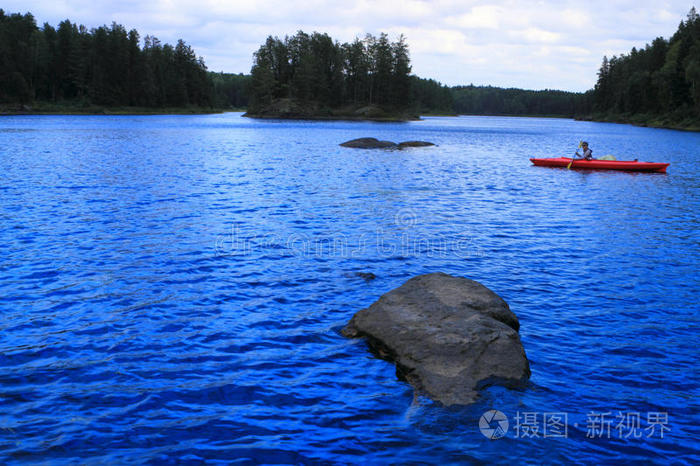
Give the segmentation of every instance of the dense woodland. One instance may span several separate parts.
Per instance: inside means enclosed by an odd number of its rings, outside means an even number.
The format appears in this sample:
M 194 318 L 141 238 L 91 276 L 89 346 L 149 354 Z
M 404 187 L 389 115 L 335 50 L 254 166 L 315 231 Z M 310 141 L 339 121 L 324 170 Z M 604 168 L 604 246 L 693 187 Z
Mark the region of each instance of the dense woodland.
M 550 90 L 543 90 L 539 91 L 516 89 L 506 89 L 488 86 L 471 86 L 456 86 L 451 89 L 454 102 L 454 110 L 459 114 L 482 115 L 511 115 L 518 116 L 531 115 L 564 116 L 572 117 L 578 115 L 586 115 L 590 113 L 592 103 L 590 93 L 580 93 Z
M 209 72 L 209 76 L 212 82 L 214 93 L 214 106 L 219 109 L 243 109 L 248 106 L 251 81 L 251 75 L 225 73 L 221 72 Z
M 409 108 L 435 108 L 443 106 L 451 111 L 449 91 L 437 82 L 412 77 L 408 45 L 402 35 L 393 43 L 384 32 L 377 37 L 369 34 L 362 40 L 358 38 L 351 43 L 339 43 L 326 34 L 315 32 L 311 34 L 300 31 L 283 39 L 270 36 L 254 55 L 254 63 L 251 71 L 252 79 L 249 112 L 254 114 L 262 111 L 280 99 L 291 99 L 302 104 L 329 109 L 374 105 L 393 110 L 405 110 Z
M 173 47 L 149 35 L 141 40 L 139 33 L 117 24 L 88 29 L 65 20 L 55 28 L 48 24 L 38 27 L 32 14 L 7 14 L 0 9 L 0 105 L 21 106 L 50 103 L 60 107 L 138 107 L 159 109 L 168 108 L 247 108 L 252 115 L 279 100 L 300 102 L 317 111 L 379 107 L 395 113 L 452 113 L 486 115 L 547 115 L 570 116 L 691 127 L 700 126 L 700 18 L 694 7 L 669 40 L 659 37 L 642 49 L 633 48 L 630 53 L 603 59 L 595 88 L 585 94 L 551 90 L 535 91 L 469 85 L 449 88 L 437 82 L 412 75 L 408 45 L 402 35 L 393 43 L 385 33 L 341 44 L 326 34 L 300 32 L 282 39 L 270 36 L 254 54 L 250 75 L 208 72 L 203 60 L 182 39 Z
M 174 46 L 163 44 L 155 37 L 145 36 L 142 47 L 139 34 L 136 30 L 127 31 L 123 26 L 114 23 L 89 30 L 65 20 L 55 28 L 48 24 L 39 29 L 32 14 L 6 14 L 0 9 L 0 101 L 26 104 L 34 101 L 65 102 L 111 106 L 174 107 L 212 106 L 212 83 L 202 59 L 197 57 L 191 47 L 181 40 Z
M 630 53 L 610 58 L 604 57 L 598 76 L 593 95 L 594 101 L 594 111 L 614 118 L 627 115 L 640 121 L 649 120 L 660 117 L 667 122 L 672 123 L 687 122 L 700 124 L 700 17 L 693 7 L 685 20 L 681 22 L 676 32 L 669 40 L 659 37 L 642 49 L 633 48 Z
M 419 114 L 428 114 L 432 113 L 447 114 L 455 114 L 453 94 L 450 88 L 434 80 L 421 78 L 411 75 L 411 91 L 409 104 L 413 112 Z

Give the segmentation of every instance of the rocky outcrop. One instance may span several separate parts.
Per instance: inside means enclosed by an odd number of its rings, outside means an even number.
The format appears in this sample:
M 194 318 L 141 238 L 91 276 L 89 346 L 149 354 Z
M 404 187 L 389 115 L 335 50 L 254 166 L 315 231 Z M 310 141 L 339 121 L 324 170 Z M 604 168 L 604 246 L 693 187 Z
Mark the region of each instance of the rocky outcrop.
M 339 144 L 344 147 L 367 149 L 375 149 L 379 148 L 384 149 L 396 149 L 394 148 L 402 149 L 412 147 L 419 147 L 434 146 L 434 143 L 423 141 L 408 141 L 397 144 L 390 141 L 382 141 L 375 138 L 365 137 L 367 138 L 360 138 L 344 142 L 344 143 Z
M 262 107 L 253 109 L 243 116 L 247 116 L 261 118 L 301 119 L 316 117 L 327 117 L 331 113 L 326 109 L 322 109 L 317 102 L 309 101 L 300 101 L 296 99 L 286 98 L 282 98 L 274 100 L 267 105 Z
M 519 321 L 503 299 L 476 281 L 440 273 L 433 273 L 412 278 L 403 285 L 385 294 L 368 308 L 357 312 L 342 330 L 342 334 L 351 338 L 364 337 L 375 354 L 396 364 L 398 376 L 412 384 L 416 389 L 447 405 L 472 403 L 477 398 L 479 389 L 496 384 L 513 388 L 524 387 L 530 375 L 529 364 L 519 337 Z
M 378 106 L 369 105 L 356 109 L 353 113 L 358 116 L 369 118 L 381 118 L 386 116 L 386 112 Z
M 376 121 L 399 122 L 421 119 L 416 115 L 402 112 L 386 110 L 374 105 L 358 108 L 354 106 L 335 107 L 331 108 L 318 101 L 289 98 L 278 98 L 264 104 L 251 105 L 243 116 L 252 118 L 273 119 L 331 120 Z
M 375 138 L 366 137 L 368 138 L 360 138 L 344 142 L 344 143 L 339 144 L 344 147 L 355 148 L 369 149 L 384 148 L 396 148 L 397 144 L 393 142 L 389 141 L 384 141 L 378 140 Z

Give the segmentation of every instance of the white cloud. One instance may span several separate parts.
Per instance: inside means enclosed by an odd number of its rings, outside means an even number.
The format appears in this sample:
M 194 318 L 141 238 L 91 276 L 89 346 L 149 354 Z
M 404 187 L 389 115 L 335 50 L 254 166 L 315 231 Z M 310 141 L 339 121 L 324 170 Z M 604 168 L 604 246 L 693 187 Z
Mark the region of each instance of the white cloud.
M 533 27 L 522 30 L 509 31 L 509 37 L 516 41 L 535 43 L 555 43 L 560 42 L 561 34 L 556 33 L 537 28 L 531 28 Z
M 484 5 L 472 7 L 468 13 L 463 14 L 456 16 L 447 16 L 444 23 L 463 29 L 497 29 L 499 26 L 499 18 L 503 13 L 502 9 L 495 5 Z
M 413 71 L 420 76 L 436 79 L 450 85 L 471 83 L 530 88 L 557 88 L 571 90 L 585 90 L 592 87 L 603 55 L 627 53 L 632 46 L 641 47 L 658 36 L 670 37 L 691 6 L 684 0 L 595 0 L 588 2 L 568 0 L 542 0 L 535 2 L 520 2 L 513 0 L 365 0 L 338 3 L 320 0 L 294 2 L 277 0 L 151 0 L 146 2 L 133 0 L 4 0 L 2 7 L 6 12 L 32 12 L 40 25 L 46 21 L 53 25 L 65 19 L 92 27 L 115 22 L 172 43 L 182 37 L 204 58 L 211 70 L 248 73 L 253 53 L 268 35 L 284 36 L 300 30 L 326 32 L 340 41 L 349 41 L 366 33 L 389 32 L 394 38 L 404 32 L 411 48 Z

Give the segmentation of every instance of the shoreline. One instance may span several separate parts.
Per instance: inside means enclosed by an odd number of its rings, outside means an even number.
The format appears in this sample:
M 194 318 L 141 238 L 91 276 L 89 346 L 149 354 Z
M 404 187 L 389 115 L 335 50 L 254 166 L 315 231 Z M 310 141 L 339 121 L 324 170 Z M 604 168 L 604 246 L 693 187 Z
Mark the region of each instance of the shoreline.
M 146 116 L 169 115 L 206 115 L 238 112 L 243 113 L 242 117 L 264 120 L 333 121 L 352 121 L 359 122 L 363 121 L 385 123 L 404 123 L 412 121 L 422 121 L 424 117 L 453 117 L 470 116 L 493 117 L 527 118 L 568 119 L 580 121 L 621 124 L 643 127 L 674 130 L 689 132 L 700 132 L 700 121 L 688 124 L 665 122 L 662 117 L 656 120 L 637 120 L 632 116 L 591 116 L 550 115 L 474 114 L 465 114 L 438 112 L 434 113 L 428 112 L 417 115 L 407 116 L 390 115 L 381 117 L 372 117 L 357 115 L 289 115 L 251 114 L 247 113 L 245 108 L 207 108 L 185 107 L 163 108 L 127 107 L 98 107 L 94 106 L 81 108 L 66 106 L 25 108 L 0 108 L 0 118 L 7 116 L 51 115 L 78 116 Z
M 523 118 L 537 118 L 560 119 L 575 119 L 575 117 L 568 115 L 544 114 L 546 115 L 530 114 L 515 115 L 513 114 L 457 114 L 453 115 L 443 115 L 446 116 L 465 116 L 500 117 Z M 428 116 L 433 116 L 431 115 L 425 115 Z
M 218 114 L 228 112 L 243 111 L 239 109 L 206 108 L 188 107 L 173 107 L 159 108 L 137 107 L 98 107 L 94 106 L 82 108 L 78 107 L 63 106 L 49 107 L 28 107 L 27 109 L 15 108 L 4 108 L 0 107 L 0 117 L 5 116 L 51 115 L 98 115 L 113 116 L 122 115 L 126 116 L 147 115 L 187 115 Z
M 578 116 L 573 118 L 577 121 L 584 121 L 608 123 L 625 124 L 639 127 L 643 127 L 659 129 L 665 129 L 689 132 L 700 132 L 700 122 L 694 122 L 689 125 L 684 125 L 681 123 L 673 123 L 664 121 L 662 116 L 658 119 L 644 120 L 646 121 L 636 120 L 633 117 L 617 115 L 618 116 Z
M 253 119 L 268 120 L 313 121 L 366 121 L 375 122 L 398 123 L 404 123 L 412 121 L 421 121 L 420 117 L 403 118 L 397 117 L 373 117 L 337 116 L 319 115 L 315 116 L 311 115 L 251 115 L 246 113 L 241 116 Z
M 607 123 L 633 125 L 632 126 L 674 130 L 689 132 L 700 132 L 700 121 L 694 122 L 688 125 L 680 123 L 673 123 L 663 120 L 663 117 L 643 121 L 634 119 L 634 116 L 624 116 L 620 115 L 608 116 L 594 116 L 590 115 L 582 116 L 578 115 L 574 116 L 568 115 L 523 115 L 491 114 L 487 115 L 479 114 L 460 114 L 452 116 L 477 116 L 500 117 L 525 118 L 541 118 L 564 119 L 572 119 L 576 121 L 583 121 Z M 429 114 L 422 115 L 423 116 L 434 116 Z

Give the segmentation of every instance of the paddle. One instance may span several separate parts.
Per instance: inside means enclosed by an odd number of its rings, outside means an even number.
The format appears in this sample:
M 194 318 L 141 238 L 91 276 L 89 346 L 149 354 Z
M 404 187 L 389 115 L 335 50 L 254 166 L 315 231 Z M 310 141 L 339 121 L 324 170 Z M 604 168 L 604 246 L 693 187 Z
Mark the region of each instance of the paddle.
M 575 160 L 575 156 L 578 155 L 578 149 L 582 147 L 582 141 L 580 141 L 574 156 L 572 158 L 571 162 L 567 165 L 567 169 L 569 169 L 570 170 L 574 160 Z

